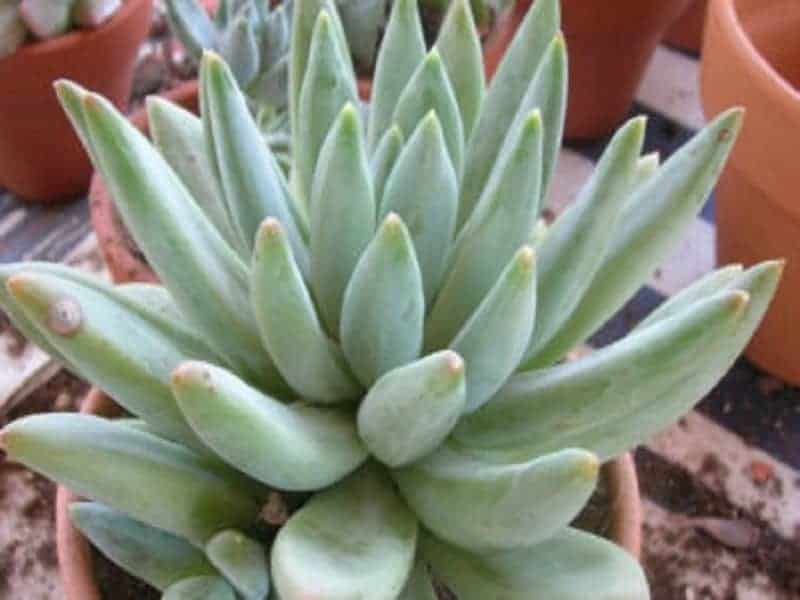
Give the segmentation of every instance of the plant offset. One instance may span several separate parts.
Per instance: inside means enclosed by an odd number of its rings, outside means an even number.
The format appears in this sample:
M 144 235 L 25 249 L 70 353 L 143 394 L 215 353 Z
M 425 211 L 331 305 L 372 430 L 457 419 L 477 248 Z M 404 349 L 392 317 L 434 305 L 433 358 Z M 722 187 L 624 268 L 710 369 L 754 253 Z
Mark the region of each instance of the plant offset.
M 336 8 L 326 0 L 301 0 L 295 5 L 288 95 L 293 147 L 290 181 L 285 180 L 225 62 L 208 52 L 201 61 L 201 118 L 156 98 L 148 106 L 155 147 L 100 97 L 64 81 L 57 86 L 60 98 L 116 200 L 121 216 L 163 284 L 112 287 L 67 268 L 37 262 L 3 266 L 0 300 L 18 327 L 35 342 L 117 400 L 135 419 L 59 414 L 26 417 L 4 428 L 1 441 L 9 455 L 92 501 L 72 505 L 72 520 L 102 552 L 133 574 L 164 591 L 164 598 L 433 599 L 432 575 L 465 600 L 648 598 L 647 582 L 635 560 L 609 541 L 569 526 L 595 490 L 599 467 L 677 419 L 713 387 L 743 349 L 763 315 L 780 277 L 781 263 L 719 269 L 667 301 L 624 339 L 574 361 L 562 361 L 571 349 L 584 342 L 631 297 L 675 246 L 711 191 L 741 124 L 738 110 L 723 114 L 662 165 L 642 152 L 645 122 L 634 118 L 615 135 L 576 201 L 548 227 L 538 219 L 559 152 L 566 96 L 566 59 L 556 0 L 536 1 L 488 89 L 484 84 L 479 43 L 468 0 L 454 1 L 433 49 L 427 52 L 414 0 L 396 0 L 378 57 L 369 116 L 358 110 L 354 72 Z M 291 514 L 274 536 L 263 520 L 276 509 L 276 491 L 285 492 Z
M 47 39 L 59 36 L 74 28 L 83 27 L 91 28 L 99 26 L 114 14 L 121 6 L 123 0 L 0 0 L 0 59 L 15 52 L 29 37 L 39 40 Z

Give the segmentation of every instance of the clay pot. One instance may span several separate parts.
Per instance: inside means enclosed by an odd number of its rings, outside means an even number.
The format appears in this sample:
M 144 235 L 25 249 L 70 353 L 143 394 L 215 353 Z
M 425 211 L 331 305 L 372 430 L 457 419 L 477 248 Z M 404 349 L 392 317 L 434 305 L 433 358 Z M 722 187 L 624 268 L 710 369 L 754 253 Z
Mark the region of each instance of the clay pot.
M 96 172 L 92 178 L 89 194 L 91 219 L 103 257 L 114 282 L 118 283 L 137 282 L 158 282 L 157 277 L 139 252 L 122 223 L 116 211 L 110 194 L 101 176 Z M 198 112 L 198 89 L 196 81 L 190 81 L 164 93 L 163 96 L 189 110 Z M 141 108 L 133 113 L 130 117 L 131 122 L 142 131 L 147 133 L 147 117 L 145 108 Z
M 666 35 L 664 41 L 671 46 L 693 53 L 698 53 L 702 45 L 702 40 L 705 20 L 708 4 L 708 0 L 692 0 L 688 8 L 675 23 L 671 26 Z
M 102 600 L 95 578 L 90 547 L 88 542 L 72 524 L 67 510 L 70 504 L 79 498 L 60 485 L 57 490 L 56 513 L 57 551 L 65 600 Z M 603 469 L 612 501 L 608 537 L 638 559 L 640 555 L 641 545 L 642 510 L 635 467 L 630 455 L 626 454 L 605 465 Z M 82 404 L 81 412 L 106 416 L 116 416 L 120 411 L 110 398 L 96 388 L 92 388 Z
M 800 320 L 797 315 L 800 304 L 800 173 L 797 160 L 800 149 L 800 5 L 796 0 L 711 0 L 707 19 L 701 70 L 701 95 L 706 116 L 710 118 L 730 106 L 743 105 L 747 111 L 743 128 L 716 192 L 717 258 L 720 263 L 738 262 L 748 265 L 770 258 L 783 257 L 787 259 L 783 281 L 765 319 L 745 353 L 754 363 L 794 384 L 800 384 Z
M 612 3 L 598 0 L 561 0 L 562 26 L 569 53 L 569 93 L 565 132 L 565 138 L 576 140 L 588 140 L 602 137 L 612 132 L 628 114 L 636 91 L 655 50 L 668 27 L 685 9 L 690 0 L 618 0 Z M 514 32 L 532 4 L 532 0 L 518 0 L 512 10 L 501 18 L 502 26 L 498 33 L 490 38 L 491 56 L 487 56 L 486 73 L 491 77 L 511 40 Z
M 43 201 L 65 200 L 85 193 L 92 173 L 91 164 L 58 102 L 51 84 L 58 78 L 68 78 L 109 98 L 122 110 L 126 107 L 131 90 L 134 67 L 140 45 L 149 31 L 153 0 L 126 0 L 118 12 L 106 23 L 97 29 L 75 31 L 51 40 L 23 45 L 13 54 L 0 60 L 0 81 L 4 82 L 0 98 L 0 184 L 21 198 Z

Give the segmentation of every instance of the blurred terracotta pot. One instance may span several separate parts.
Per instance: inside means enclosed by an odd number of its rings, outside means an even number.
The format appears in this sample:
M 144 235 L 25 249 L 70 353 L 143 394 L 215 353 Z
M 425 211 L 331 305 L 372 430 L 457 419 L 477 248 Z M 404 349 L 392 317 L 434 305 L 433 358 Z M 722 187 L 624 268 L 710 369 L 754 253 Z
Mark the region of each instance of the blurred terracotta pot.
M 701 91 L 705 113 L 708 118 L 733 105 L 743 105 L 747 111 L 743 128 L 716 193 L 717 255 L 719 263 L 740 262 L 748 265 L 768 258 L 785 257 L 787 262 L 782 284 L 763 323 L 746 352 L 747 356 L 759 366 L 795 384 L 800 384 L 800 240 L 800 89 L 800 4 L 795 0 L 711 0 L 707 19 L 701 70 Z
M 59 485 L 57 493 L 56 512 L 57 550 L 60 572 L 66 600 L 102 600 L 94 573 L 89 543 L 73 525 L 69 517 L 68 506 L 78 498 L 65 488 Z M 625 454 L 604 466 L 603 471 L 607 484 L 610 507 L 608 537 L 638 559 L 641 551 L 642 508 L 634 462 L 629 454 Z M 115 416 L 119 414 L 119 409 L 110 398 L 97 389 L 93 387 L 82 404 L 81 412 L 106 416 Z
M 698 53 L 702 45 L 702 41 L 704 26 L 708 5 L 708 0 L 692 0 L 688 8 L 674 24 L 670 28 L 667 33 L 664 41 L 670 45 L 694 53 Z
M 92 172 L 90 162 L 60 106 L 51 84 L 59 78 L 68 78 L 111 99 L 120 109 L 125 109 L 130 94 L 135 63 L 140 45 L 151 27 L 152 0 L 126 0 L 118 12 L 106 23 L 97 29 L 74 31 L 52 40 L 22 45 L 14 54 L 0 60 L 0 81 L 4 82 L 0 97 L 0 186 L 5 187 L 21 198 L 43 201 L 65 200 L 86 192 Z
M 91 219 L 103 257 L 114 282 L 118 283 L 137 282 L 158 282 L 157 277 L 138 250 L 115 210 L 112 198 L 101 176 L 96 172 L 92 178 L 89 194 Z M 194 112 L 198 112 L 198 89 L 196 81 L 189 81 L 163 94 L 168 99 Z M 131 123 L 147 134 L 147 117 L 145 108 L 141 108 L 130 116 Z

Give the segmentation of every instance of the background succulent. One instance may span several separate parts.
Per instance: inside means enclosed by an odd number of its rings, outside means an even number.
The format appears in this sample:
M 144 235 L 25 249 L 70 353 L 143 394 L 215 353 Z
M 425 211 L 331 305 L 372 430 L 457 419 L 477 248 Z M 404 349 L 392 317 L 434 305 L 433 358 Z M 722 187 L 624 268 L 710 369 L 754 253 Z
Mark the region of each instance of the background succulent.
M 30 37 L 37 39 L 46 39 L 59 36 L 76 27 L 97 27 L 113 15 L 122 4 L 121 0 L 0 0 L 0 58 L 11 54 Z
M 204 50 L 214 50 L 222 56 L 232 70 L 238 84 L 260 108 L 267 107 L 278 111 L 285 108 L 287 103 L 287 71 L 293 0 L 288 0 L 270 9 L 270 2 L 262 0 L 221 0 L 213 16 L 209 15 L 204 5 L 196 0 L 166 0 L 167 14 L 171 29 L 191 55 L 199 62 Z
M 595 489 L 600 464 L 632 447 L 688 410 L 729 368 L 764 314 L 780 274 L 780 263 L 719 269 L 668 301 L 626 338 L 575 361 L 561 361 L 625 303 L 672 249 L 707 197 L 737 135 L 740 113 L 724 113 L 661 166 L 642 154 L 645 121 L 633 118 L 614 136 L 577 201 L 547 228 L 538 220 L 559 150 L 566 95 L 566 59 L 556 0 L 536 1 L 489 87 L 485 89 L 478 37 L 467 0 L 455 0 L 432 50 L 426 51 L 415 1 L 396 0 L 377 62 L 374 92 L 366 127 L 357 108 L 355 76 L 336 7 L 328 0 L 299 0 L 293 20 L 289 99 L 293 144 L 291 183 L 285 180 L 225 62 L 208 52 L 202 62 L 200 119 L 156 98 L 149 103 L 155 148 L 103 99 L 67 82 L 57 91 L 137 242 L 164 284 L 113 287 L 59 266 L 32 263 L 3 266 L 0 300 L 18 327 L 41 346 L 115 398 L 135 419 L 56 414 L 27 417 L 10 424 L 0 435 L 9 455 L 93 501 L 72 506 L 74 523 L 112 560 L 173 598 L 432 599 L 431 571 L 463 600 L 544 598 L 577 599 L 647 598 L 647 585 L 638 563 L 612 543 L 569 526 Z M 291 516 L 274 534 L 276 492 L 286 493 Z

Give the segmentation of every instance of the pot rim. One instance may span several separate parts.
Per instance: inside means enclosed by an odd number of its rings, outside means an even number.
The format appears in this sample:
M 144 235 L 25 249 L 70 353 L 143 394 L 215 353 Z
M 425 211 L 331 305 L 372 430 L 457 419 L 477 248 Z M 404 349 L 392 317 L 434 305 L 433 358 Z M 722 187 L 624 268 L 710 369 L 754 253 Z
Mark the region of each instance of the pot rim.
M 94 573 L 91 549 L 88 541 L 71 522 L 68 512 L 69 504 L 81 499 L 65 487 L 58 485 L 56 500 L 56 531 L 59 568 L 66 600 L 102 600 Z M 611 509 L 610 539 L 639 561 L 641 548 L 642 506 L 634 462 L 629 452 L 603 465 L 612 495 Z M 96 387 L 92 387 L 82 403 L 80 412 L 84 414 L 112 415 L 120 410 L 107 395 Z
M 718 20 L 722 28 L 728 31 L 733 37 L 733 44 L 740 49 L 755 68 L 766 76 L 769 88 L 776 91 L 779 96 L 785 97 L 788 101 L 800 104 L 800 90 L 788 81 L 761 52 L 755 45 L 738 10 L 737 5 L 741 0 L 711 0 L 708 17 Z
M 105 30 L 117 27 L 120 23 L 125 22 L 141 3 L 146 3 L 152 0 L 123 0 L 122 5 L 110 18 L 96 27 L 90 28 L 80 28 L 71 30 L 55 38 L 29 42 L 24 43 L 11 54 L 1 59 L 0 64 L 12 58 L 20 60 L 30 56 L 36 56 L 63 52 L 68 47 L 84 43 L 91 44 L 95 36 L 100 35 Z

